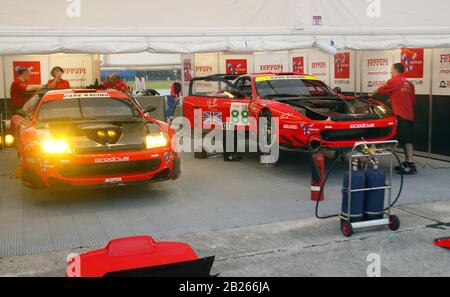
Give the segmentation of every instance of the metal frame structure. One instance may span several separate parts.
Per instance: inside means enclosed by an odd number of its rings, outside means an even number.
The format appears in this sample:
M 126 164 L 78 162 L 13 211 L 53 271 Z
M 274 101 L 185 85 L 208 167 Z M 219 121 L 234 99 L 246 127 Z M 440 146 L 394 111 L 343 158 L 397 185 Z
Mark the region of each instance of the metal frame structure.
M 341 214 L 340 218 L 348 222 L 353 229 L 365 228 L 369 227 L 378 226 L 389 225 L 390 223 L 389 217 L 391 216 L 392 188 L 393 166 L 393 154 L 398 144 L 398 141 L 392 140 L 391 141 L 369 142 L 360 142 L 356 143 L 348 157 L 349 167 L 348 192 L 348 202 L 347 217 Z M 389 162 L 390 166 L 388 182 L 386 186 L 369 188 L 356 189 L 352 189 L 352 174 L 353 160 L 359 158 L 364 158 L 367 157 L 389 157 Z M 388 206 L 384 212 L 383 216 L 387 214 L 387 218 L 357 222 L 351 223 L 351 199 L 352 193 L 372 191 L 373 190 L 388 190 Z M 361 149 L 364 146 L 369 146 L 372 145 L 381 145 L 385 147 L 391 147 L 390 151 L 385 149 L 374 153 L 363 153 Z

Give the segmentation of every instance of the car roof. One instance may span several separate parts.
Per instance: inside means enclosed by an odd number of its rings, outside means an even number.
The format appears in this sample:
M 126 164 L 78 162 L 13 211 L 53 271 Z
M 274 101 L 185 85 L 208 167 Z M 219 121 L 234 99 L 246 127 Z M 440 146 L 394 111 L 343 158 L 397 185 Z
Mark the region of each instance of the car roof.
M 114 89 L 66 89 L 62 90 L 53 90 L 48 92 L 43 96 L 42 101 L 47 102 L 45 101 L 60 100 L 76 98 L 91 98 L 95 97 L 102 98 L 114 98 L 129 99 L 130 97 L 124 93 Z

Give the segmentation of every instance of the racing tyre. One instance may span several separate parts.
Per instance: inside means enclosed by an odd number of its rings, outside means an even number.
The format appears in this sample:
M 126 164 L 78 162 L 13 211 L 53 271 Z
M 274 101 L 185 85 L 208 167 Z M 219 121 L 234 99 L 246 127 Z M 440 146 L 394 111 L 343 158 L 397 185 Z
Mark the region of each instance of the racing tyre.
M 392 214 L 389 218 L 389 229 L 393 231 L 397 231 L 400 227 L 400 221 L 398 217 L 399 216 L 393 215 Z
M 270 154 L 270 148 L 272 144 L 273 133 L 272 128 L 272 115 L 270 111 L 268 110 L 263 110 L 261 113 L 260 118 L 265 118 L 266 122 L 264 126 L 260 128 L 259 132 L 258 133 L 258 149 L 261 155 L 262 154 Z M 261 148 L 265 148 L 262 151 Z

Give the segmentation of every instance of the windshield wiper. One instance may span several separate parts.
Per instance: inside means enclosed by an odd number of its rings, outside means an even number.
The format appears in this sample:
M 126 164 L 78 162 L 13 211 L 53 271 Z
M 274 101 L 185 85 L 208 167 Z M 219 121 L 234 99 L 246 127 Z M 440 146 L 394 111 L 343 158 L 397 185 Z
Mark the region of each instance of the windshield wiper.
M 79 121 L 87 119 L 91 119 L 93 118 L 88 118 L 74 117 L 70 117 L 64 116 L 66 117 L 56 117 L 52 118 L 42 119 L 41 122 L 45 122 L 62 121 Z

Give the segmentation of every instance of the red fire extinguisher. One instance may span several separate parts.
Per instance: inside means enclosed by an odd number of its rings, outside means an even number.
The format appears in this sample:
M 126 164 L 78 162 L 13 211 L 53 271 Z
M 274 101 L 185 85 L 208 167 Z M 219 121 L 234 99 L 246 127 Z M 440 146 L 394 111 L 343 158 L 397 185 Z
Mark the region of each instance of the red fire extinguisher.
M 323 182 L 325 171 L 325 159 L 322 153 L 317 151 L 312 154 L 311 171 L 312 172 L 311 177 L 311 200 L 314 201 L 319 201 L 317 200 L 324 201 L 324 192 L 320 194 L 321 190 Z

